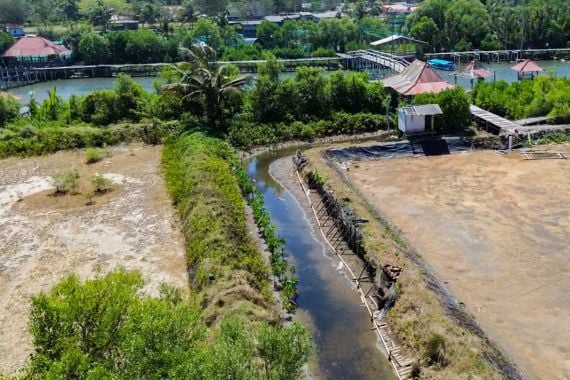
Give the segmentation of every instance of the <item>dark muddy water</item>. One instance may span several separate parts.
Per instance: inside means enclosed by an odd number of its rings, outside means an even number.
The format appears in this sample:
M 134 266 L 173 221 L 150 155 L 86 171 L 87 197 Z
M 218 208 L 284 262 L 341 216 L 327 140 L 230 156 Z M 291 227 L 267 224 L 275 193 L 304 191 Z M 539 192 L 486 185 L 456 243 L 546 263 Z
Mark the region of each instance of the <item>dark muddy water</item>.
M 367 311 L 361 304 L 359 295 L 347 278 L 335 269 L 339 261 L 327 255 L 323 246 L 314 234 L 319 231 L 314 231 L 296 199 L 275 180 L 269 174 L 269 165 L 279 158 L 289 155 L 291 151 L 265 154 L 251 160 L 248 165 L 248 173 L 256 182 L 257 188 L 264 193 L 266 207 L 278 229 L 279 234 L 286 239 L 287 259 L 296 266 L 299 280 L 298 288 L 299 294 L 298 300 L 299 306 L 295 319 L 307 325 L 311 331 L 317 347 L 316 357 L 309 365 L 310 371 L 315 378 L 338 379 L 395 379 L 395 375 L 377 343 L 375 334 L 371 330 L 371 325 Z

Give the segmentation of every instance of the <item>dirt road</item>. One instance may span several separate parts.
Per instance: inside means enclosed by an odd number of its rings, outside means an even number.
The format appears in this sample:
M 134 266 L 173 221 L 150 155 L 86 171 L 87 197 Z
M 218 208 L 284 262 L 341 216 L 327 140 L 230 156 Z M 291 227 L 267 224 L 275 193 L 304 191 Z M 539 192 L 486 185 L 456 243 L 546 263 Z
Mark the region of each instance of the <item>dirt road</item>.
M 122 267 L 129 270 L 140 270 L 147 283 L 146 292 L 156 295 L 160 282 L 168 282 L 180 287 L 187 287 L 187 279 L 183 241 L 160 174 L 160 147 L 146 147 L 132 150 L 114 150 L 111 156 L 96 164 L 85 165 L 83 152 L 62 152 L 49 156 L 26 159 L 9 159 L 0 161 L 0 371 L 9 374 L 22 368 L 28 355 L 32 352 L 31 339 L 27 331 L 28 312 L 31 296 L 41 291 L 46 291 L 63 276 L 75 271 L 83 277 L 94 276 L 98 271 L 105 272 Z M 81 194 L 54 197 L 48 176 L 75 166 L 81 176 Z M 113 190 L 105 195 L 94 197 L 94 205 L 86 206 L 85 195 L 90 187 L 89 178 L 96 173 L 103 174 L 114 181 Z
M 359 162 L 350 166 L 349 177 L 362 191 L 367 199 L 374 204 L 398 227 L 440 278 L 475 317 L 493 341 L 512 358 L 529 378 L 544 379 L 570 379 L 570 248 L 570 160 L 523 160 L 519 152 L 506 155 L 486 151 L 435 157 L 409 158 Z M 570 156 L 570 145 L 549 147 Z

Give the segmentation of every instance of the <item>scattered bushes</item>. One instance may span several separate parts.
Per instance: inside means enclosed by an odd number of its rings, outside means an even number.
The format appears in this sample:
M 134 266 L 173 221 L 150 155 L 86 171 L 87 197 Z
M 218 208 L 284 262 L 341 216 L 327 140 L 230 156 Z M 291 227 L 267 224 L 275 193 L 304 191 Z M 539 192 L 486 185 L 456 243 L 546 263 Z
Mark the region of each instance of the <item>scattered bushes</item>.
M 166 135 L 176 134 L 182 129 L 178 123 L 160 123 L 154 127 L 144 124 L 138 124 L 132 125 L 128 124 L 116 125 L 105 128 L 100 128 L 85 126 L 62 127 L 57 123 L 40 124 L 38 128 L 25 123 L 8 130 L 0 131 L 0 158 L 11 156 L 20 156 L 41 155 L 62 150 L 68 150 L 89 147 L 99 147 L 117 145 L 121 143 L 142 142 L 149 144 L 159 143 Z

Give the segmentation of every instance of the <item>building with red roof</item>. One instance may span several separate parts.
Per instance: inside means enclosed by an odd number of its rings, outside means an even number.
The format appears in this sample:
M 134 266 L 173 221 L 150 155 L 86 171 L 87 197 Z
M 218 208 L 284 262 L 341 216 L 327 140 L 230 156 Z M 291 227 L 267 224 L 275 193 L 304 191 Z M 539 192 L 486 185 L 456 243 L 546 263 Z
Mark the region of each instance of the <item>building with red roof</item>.
M 382 82 L 383 87 L 387 88 L 391 88 L 395 91 L 404 96 L 413 96 L 422 93 L 437 93 L 454 87 L 454 85 L 441 78 L 427 63 L 420 60 L 414 60 L 403 72 L 384 79 Z
M 53 42 L 42 37 L 36 36 L 25 36 L 19 40 L 2 54 L 2 57 L 6 60 L 12 60 L 34 62 L 42 62 L 61 59 L 67 57 L 71 54 L 70 50 L 63 46 L 54 44 Z
M 519 79 L 523 78 L 526 76 L 530 76 L 531 78 L 535 75 L 538 75 L 539 72 L 543 72 L 544 70 L 530 59 L 526 59 L 522 61 L 511 67 L 512 70 L 516 71 Z

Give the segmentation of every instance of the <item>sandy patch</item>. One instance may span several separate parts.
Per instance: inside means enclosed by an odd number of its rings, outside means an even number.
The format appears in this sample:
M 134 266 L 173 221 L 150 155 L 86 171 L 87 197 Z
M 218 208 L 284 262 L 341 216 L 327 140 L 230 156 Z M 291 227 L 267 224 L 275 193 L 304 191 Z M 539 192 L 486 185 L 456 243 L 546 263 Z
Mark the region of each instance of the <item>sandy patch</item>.
M 141 271 L 148 284 L 145 290 L 150 294 L 156 294 L 160 282 L 168 282 L 180 287 L 187 287 L 187 279 L 183 241 L 160 174 L 160 147 L 145 147 L 135 151 L 133 155 L 126 152 L 117 151 L 106 161 L 86 166 L 82 152 L 62 152 L 49 156 L 26 159 L 11 159 L 0 161 L 0 372 L 11 373 L 21 368 L 32 351 L 31 339 L 27 331 L 28 312 L 31 296 L 41 291 L 46 291 L 64 276 L 74 271 L 84 277 L 91 277 L 99 271 L 106 272 L 120 267 Z M 49 175 L 74 167 L 80 172 L 82 184 L 79 190 L 82 194 L 53 197 Z M 85 195 L 90 185 L 89 178 L 96 173 L 103 175 L 115 182 L 112 192 L 94 197 L 95 204 L 87 207 Z
M 543 160 L 525 161 L 518 152 L 507 155 L 486 151 L 468 154 L 432 157 L 363 161 L 351 167 L 348 175 L 370 201 L 378 207 L 404 234 L 409 241 L 433 268 L 437 275 L 466 306 L 487 333 L 520 367 L 529 378 L 552 379 L 570 378 L 570 208 L 570 160 Z M 549 147 L 570 156 L 570 145 Z

